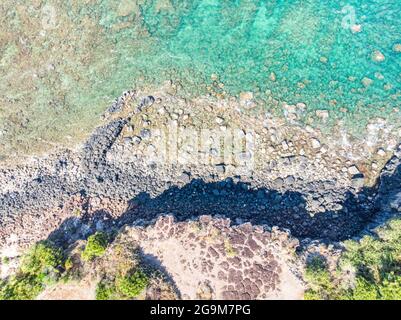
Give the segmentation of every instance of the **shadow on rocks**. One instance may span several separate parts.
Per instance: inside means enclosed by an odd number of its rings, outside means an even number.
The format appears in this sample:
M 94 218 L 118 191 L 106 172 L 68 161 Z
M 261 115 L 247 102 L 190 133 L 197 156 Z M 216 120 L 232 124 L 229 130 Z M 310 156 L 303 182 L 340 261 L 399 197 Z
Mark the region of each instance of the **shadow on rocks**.
M 240 182 L 235 184 L 231 178 L 220 182 L 206 183 L 201 180 L 194 180 L 182 188 L 172 187 L 160 195 L 151 199 L 148 194 L 142 193 L 130 201 L 129 209 L 119 220 L 124 224 L 139 222 L 145 225 L 152 222 L 161 215 L 173 215 L 177 221 L 195 220 L 202 215 L 207 215 L 230 218 L 235 225 L 249 222 L 255 225 L 266 225 L 270 227 L 276 226 L 282 229 L 288 229 L 292 235 L 298 238 L 307 238 L 334 241 L 343 240 L 361 232 L 366 225 L 371 219 L 375 212 L 373 203 L 368 200 L 369 189 L 365 189 L 356 195 L 351 192 L 346 192 L 346 199 L 342 205 L 343 209 L 338 211 L 328 211 L 313 215 L 308 211 L 305 197 L 302 193 L 290 191 L 282 193 L 275 190 L 263 189 L 253 189 L 247 184 Z
M 124 225 L 129 224 L 146 226 L 153 223 L 159 217 L 163 215 L 173 215 L 176 221 L 196 220 L 201 215 L 230 218 L 233 224 L 240 224 L 248 222 L 257 225 L 276 226 L 290 231 L 292 235 L 300 239 L 320 240 L 325 242 L 340 241 L 360 236 L 367 228 L 371 228 L 383 223 L 400 211 L 400 202 L 398 198 L 401 191 L 401 174 L 400 157 L 389 161 L 376 185 L 372 187 L 364 187 L 358 192 L 352 189 L 345 192 L 345 200 L 341 203 L 340 210 L 323 212 L 312 215 L 307 206 L 306 195 L 300 192 L 291 191 L 281 192 L 264 188 L 254 189 L 248 184 L 228 178 L 223 181 L 207 183 L 202 180 L 196 179 L 191 181 L 183 187 L 173 186 L 156 197 L 152 198 L 146 193 L 141 193 L 129 201 L 128 208 L 119 218 L 113 219 L 107 211 L 98 211 L 89 217 L 71 218 L 65 220 L 62 224 L 50 237 L 53 241 L 65 244 L 78 239 L 86 239 L 88 235 L 100 230 L 111 232 L 116 231 Z M 398 200 L 398 208 L 389 204 Z

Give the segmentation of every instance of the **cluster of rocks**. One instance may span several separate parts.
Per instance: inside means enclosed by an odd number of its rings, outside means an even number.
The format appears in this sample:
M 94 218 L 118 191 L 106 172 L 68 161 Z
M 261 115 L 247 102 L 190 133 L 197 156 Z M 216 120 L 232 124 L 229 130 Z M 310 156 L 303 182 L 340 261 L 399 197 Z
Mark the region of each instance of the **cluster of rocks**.
M 381 172 L 378 181 L 374 205 L 376 213 L 374 217 L 367 227 L 365 232 L 368 233 L 375 228 L 385 223 L 389 219 L 393 217 L 401 217 L 401 146 L 399 146 L 392 157 L 387 163 Z
M 377 204 L 389 191 L 377 193 L 375 187 L 368 187 L 367 183 L 377 177 L 390 154 L 391 146 L 372 148 L 377 151 L 361 162 L 364 152 L 356 153 L 354 146 L 341 148 L 332 144 L 314 129 L 309 127 L 285 126 L 283 120 L 268 118 L 259 119 L 243 113 L 238 113 L 236 107 L 229 104 L 198 101 L 192 104 L 175 96 L 162 95 L 158 98 L 129 92 L 119 99 L 108 112 L 109 122 L 97 129 L 84 145 L 75 151 L 66 151 L 47 157 L 34 159 L 28 164 L 0 170 L 2 189 L 0 196 L 1 232 L 0 237 L 3 244 L 13 233 L 17 233 L 16 228 L 38 230 L 30 234 L 46 233 L 51 221 L 59 221 L 57 217 L 73 216 L 78 211 L 84 214 L 95 214 L 99 211 L 106 211 L 114 223 L 131 222 L 149 223 L 162 214 L 173 214 L 179 221 L 207 214 L 213 214 L 228 217 L 237 223 L 250 222 L 289 229 L 296 237 L 335 240 L 345 239 L 359 233 L 377 213 Z M 253 152 L 244 153 L 243 157 L 254 161 L 253 167 L 245 169 L 229 161 L 222 161 L 217 152 L 217 160 L 206 163 L 195 162 L 201 156 L 195 147 L 193 151 L 181 150 L 177 154 L 187 154 L 186 162 L 157 161 L 158 148 L 153 138 L 158 138 L 157 129 L 169 124 L 173 120 L 177 121 L 178 130 L 182 128 L 196 131 L 200 123 L 206 127 L 218 123 L 218 130 L 228 130 L 228 126 L 242 128 L 246 142 L 254 144 Z M 399 176 L 391 175 L 391 190 L 399 190 Z M 71 209 L 67 204 L 77 197 L 84 199 Z M 101 208 L 103 202 L 118 203 L 109 209 Z M 246 128 L 252 128 L 251 140 L 246 132 Z M 122 216 L 118 222 L 114 218 L 118 215 Z M 190 113 L 182 111 L 190 107 Z

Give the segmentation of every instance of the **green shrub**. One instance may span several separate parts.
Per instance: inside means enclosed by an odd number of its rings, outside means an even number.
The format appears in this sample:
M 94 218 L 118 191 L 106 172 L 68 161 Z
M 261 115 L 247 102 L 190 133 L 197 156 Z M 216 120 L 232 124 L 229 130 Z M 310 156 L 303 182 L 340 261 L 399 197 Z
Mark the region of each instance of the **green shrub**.
M 25 275 L 19 275 L 10 279 L 1 286 L 0 293 L 0 300 L 31 300 L 35 298 L 44 288 L 43 283 L 36 276 L 24 274 Z
M 28 252 L 22 259 L 20 270 L 23 274 L 35 275 L 38 276 L 52 272 L 56 271 L 63 263 L 63 254 L 61 250 L 48 242 L 39 242 L 31 248 Z
M 350 263 L 357 268 L 358 272 L 367 278 L 371 277 L 378 282 L 383 274 L 384 273 L 391 273 L 392 271 L 401 272 L 401 219 L 394 219 L 387 223 L 386 226 L 382 227 L 377 230 L 377 237 L 366 236 L 359 241 L 349 241 L 345 242 L 346 250 L 343 256 L 343 260 Z
M 108 238 L 106 234 L 102 232 L 96 232 L 95 234 L 88 237 L 87 244 L 83 252 L 82 251 L 82 256 L 83 260 L 88 261 L 92 260 L 97 257 L 101 257 L 105 252 L 108 244 Z
M 69 257 L 65 260 L 64 265 L 65 272 L 66 270 L 67 272 L 72 269 L 74 265 L 72 260 L 71 257 Z
M 370 236 L 366 236 L 359 241 L 350 241 L 346 242 L 346 250 L 342 259 L 342 263 L 348 263 L 355 267 L 357 276 L 356 281 L 356 285 L 352 292 L 352 298 L 357 299 L 367 299 L 372 300 L 377 299 L 388 300 L 401 299 L 401 219 L 395 219 L 390 221 L 383 227 L 377 229 L 377 237 Z
M 388 300 L 401 300 L 401 276 L 396 276 L 392 271 L 391 273 L 386 275 L 385 279 L 383 279 L 382 283 L 379 287 L 379 293 L 381 297 L 381 299 Z
M 115 286 L 114 284 L 110 284 L 103 281 L 102 281 L 98 283 L 96 290 L 96 300 L 112 300 L 116 292 Z
M 308 282 L 311 288 L 307 290 L 305 294 L 304 299 L 311 300 L 319 300 L 328 298 L 329 295 L 332 294 L 335 288 L 333 284 L 333 280 L 327 266 L 326 262 L 324 258 L 320 256 L 313 256 L 307 264 L 305 272 L 305 278 Z
M 312 289 L 309 289 L 305 291 L 304 296 L 304 300 L 321 300 L 323 299 L 320 293 Z
M 63 255 L 62 250 L 45 241 L 43 241 L 34 245 L 21 259 L 21 263 L 16 275 L 16 276 L 11 277 L 2 283 L 0 291 L 0 300 L 30 300 L 35 298 L 45 287 L 45 285 L 58 279 L 60 275 L 59 269 L 63 264 Z
M 138 296 L 147 286 L 149 282 L 149 277 L 143 271 L 139 269 L 134 272 L 133 274 L 122 277 L 118 277 L 116 280 L 116 289 L 121 293 L 128 298 L 134 298 Z
M 355 287 L 349 292 L 348 296 L 350 300 L 377 300 L 378 298 L 378 289 L 375 283 L 368 280 L 363 277 L 359 276 L 355 278 Z
M 352 285 L 345 284 L 343 279 L 337 274 L 331 274 L 323 270 L 321 264 L 314 262 L 311 266 L 307 266 L 305 274 L 305 279 L 309 284 L 310 289 L 305 294 L 305 299 L 313 298 L 334 299 L 369 300 L 397 300 L 401 299 L 401 219 L 393 219 L 384 226 L 376 230 L 377 236 L 366 236 L 358 241 L 351 240 L 344 242 L 345 250 L 342 255 L 339 262 L 339 272 L 340 276 L 349 266 L 355 271 L 355 279 Z M 336 286 L 332 285 L 336 282 Z

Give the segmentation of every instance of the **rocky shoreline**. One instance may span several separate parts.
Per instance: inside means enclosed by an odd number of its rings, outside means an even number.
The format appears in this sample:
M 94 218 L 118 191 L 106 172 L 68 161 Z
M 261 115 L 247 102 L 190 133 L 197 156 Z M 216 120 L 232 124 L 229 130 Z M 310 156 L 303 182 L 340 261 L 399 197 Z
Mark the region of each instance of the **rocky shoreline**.
M 85 143 L 72 150 L 60 150 L 47 156 L 32 158 L 24 164 L 7 165 L 0 169 L 0 256 L 10 261 L 8 265 L 0 265 L 2 279 L 17 269 L 19 258 L 26 248 L 46 238 L 67 252 L 78 250 L 90 235 L 99 232 L 118 235 L 127 250 L 138 249 L 145 262 L 171 279 L 158 282 L 159 289 L 150 286 L 146 292 L 146 298 L 157 299 L 160 286 L 168 290 L 161 296 L 188 299 L 302 299 L 305 288 L 303 274 L 307 259 L 317 255 L 326 257 L 328 265 L 334 268 L 343 248 L 340 241 L 362 237 L 401 213 L 401 144 L 397 149 L 392 139 L 377 135 L 375 145 L 338 144 L 338 137 L 329 137 L 315 129 L 281 123 L 280 119 L 262 118 L 242 112 L 233 104 L 220 102 L 211 106 L 204 102 L 193 103 L 160 93 L 152 96 L 128 92 L 115 102 L 104 116 L 104 125 L 97 128 Z M 110 254 L 96 262 L 99 270 L 93 273 L 93 265 L 87 265 L 79 259 L 73 265 L 86 276 L 78 283 L 58 284 L 47 289 L 40 295 L 40 299 L 94 298 L 96 283 L 109 276 L 110 260 L 117 254 L 110 249 Z M 111 248 L 119 247 L 121 241 L 114 241 Z
M 266 120 L 236 112 L 230 104 L 208 105 L 209 112 L 204 113 L 202 102 L 198 106 L 171 96 L 142 96 L 134 92 L 127 92 L 113 104 L 105 115 L 105 125 L 96 129 L 83 146 L 73 150 L 65 150 L 49 156 L 34 159 L 28 164 L 0 169 L 2 188 L 0 199 L 1 227 L 0 237 L 2 246 L 19 234 L 18 242 L 27 244 L 51 232 L 51 228 L 69 217 L 87 217 L 100 216 L 97 227 L 127 223 L 149 224 L 163 214 L 171 214 L 181 221 L 208 214 L 230 218 L 235 223 L 251 222 L 256 225 L 276 226 L 290 230 L 295 237 L 334 241 L 342 240 L 359 235 L 384 206 L 388 206 L 399 190 L 399 172 L 400 150 L 391 151 L 391 146 L 374 146 L 369 149 L 379 150 L 363 160 L 366 149 L 359 149 L 359 155 L 352 149 L 345 150 L 353 157 L 344 157 L 344 150 L 324 139 L 324 135 L 310 128 L 286 127 L 271 121 L 270 126 L 266 126 Z M 249 149 L 240 152 L 234 160 L 221 154 L 219 138 L 227 136 L 230 128 L 240 128 L 241 137 Z M 178 133 L 176 159 L 160 158 L 161 146 L 171 145 L 170 141 L 160 140 L 167 125 L 176 129 Z M 209 131 L 207 150 L 197 148 L 197 142 L 185 143 L 185 130 L 195 131 L 202 127 L 213 128 L 217 126 L 217 130 Z M 207 158 L 203 163 L 197 160 L 206 154 Z M 214 140 L 215 133 L 222 132 L 222 136 Z M 245 161 L 245 165 L 238 165 L 238 159 Z M 180 104 L 192 107 L 184 109 Z

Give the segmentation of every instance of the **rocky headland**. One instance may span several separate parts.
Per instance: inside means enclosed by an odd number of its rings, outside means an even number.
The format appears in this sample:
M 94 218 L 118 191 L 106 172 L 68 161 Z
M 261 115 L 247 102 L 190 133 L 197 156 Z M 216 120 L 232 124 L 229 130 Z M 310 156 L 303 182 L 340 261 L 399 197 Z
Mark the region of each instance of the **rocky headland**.
M 4 164 L 0 171 L 0 244 L 2 257 L 17 260 L 23 250 L 38 241 L 48 239 L 66 248 L 96 232 L 113 233 L 128 227 L 130 236 L 150 262 L 164 271 L 174 283 L 177 297 L 232 299 L 302 298 L 304 285 L 301 279 L 302 264 L 309 251 L 334 251 L 343 240 L 360 238 L 401 212 L 401 153 L 398 134 L 388 130 L 380 119 L 373 120 L 364 138 L 351 140 L 340 124 L 329 134 L 300 122 L 305 105 L 282 105 L 287 112 L 285 119 L 279 119 L 270 114 L 258 112 L 250 94 L 243 94 L 239 101 L 229 100 L 212 101 L 200 98 L 194 101 L 159 92 L 152 95 L 130 91 L 115 101 L 103 116 L 104 124 L 95 130 L 86 142 L 74 149 L 56 150 L 44 156 L 32 157 L 27 161 Z M 330 115 L 326 112 L 317 114 L 324 123 Z

